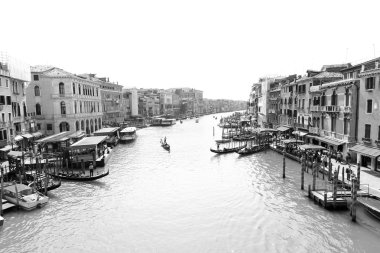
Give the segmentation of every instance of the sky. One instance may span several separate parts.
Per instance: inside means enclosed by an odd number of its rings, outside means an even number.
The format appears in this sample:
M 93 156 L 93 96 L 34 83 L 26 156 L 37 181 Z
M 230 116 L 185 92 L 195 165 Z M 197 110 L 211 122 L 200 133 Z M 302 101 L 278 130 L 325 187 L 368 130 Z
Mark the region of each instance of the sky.
M 127 87 L 150 88 L 191 87 L 205 91 L 203 97 L 248 100 L 251 85 L 261 77 L 270 76 L 286 76 L 292 74 L 304 75 L 307 69 L 321 70 L 322 65 L 350 62 L 354 64 L 380 56 L 379 8 L 380 2 L 363 0 L 359 1 L 322 0 L 314 1 L 292 1 L 196 0 L 186 1 L 176 0 L 92 1 L 16 0 L 12 1 L 0 0 L 1 13 L 0 50 L 20 59 L 32 65 L 52 65 L 76 74 L 87 73 L 94 73 L 101 77 L 105 76 Z

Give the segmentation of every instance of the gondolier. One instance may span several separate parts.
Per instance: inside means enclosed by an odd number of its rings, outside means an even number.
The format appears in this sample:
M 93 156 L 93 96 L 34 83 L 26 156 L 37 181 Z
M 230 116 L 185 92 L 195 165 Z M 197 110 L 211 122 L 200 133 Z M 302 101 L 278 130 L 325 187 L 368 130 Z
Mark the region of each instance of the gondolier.
M 90 173 L 90 177 L 94 176 L 93 175 L 93 168 L 94 168 L 92 163 L 90 163 L 89 167 Z

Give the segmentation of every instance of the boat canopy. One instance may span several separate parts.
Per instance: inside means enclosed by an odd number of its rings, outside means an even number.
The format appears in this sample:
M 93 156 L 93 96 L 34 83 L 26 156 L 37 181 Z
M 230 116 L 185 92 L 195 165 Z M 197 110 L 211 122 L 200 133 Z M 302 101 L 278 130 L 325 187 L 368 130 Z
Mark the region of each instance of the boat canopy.
M 71 149 L 78 149 L 92 147 L 92 148 L 102 142 L 106 140 L 107 136 L 92 136 L 90 137 L 86 137 L 75 143 L 70 146 Z
M 30 187 L 23 184 L 16 184 L 17 186 L 17 190 L 19 194 L 21 191 L 28 190 L 33 190 Z M 4 190 L 7 190 L 11 192 L 16 193 L 15 185 L 11 185 L 6 187 L 5 186 Z
M 284 140 L 281 141 L 285 144 L 296 143 L 305 143 L 301 140 L 291 139 L 286 139 Z
M 128 127 L 124 128 L 121 132 L 122 133 L 131 133 L 136 131 L 136 127 Z
M 94 135 L 97 135 L 108 134 L 116 132 L 119 128 L 120 127 L 110 127 L 106 128 L 103 128 L 95 132 L 94 131 Z
M 326 149 L 326 148 L 319 145 L 310 144 L 306 144 L 304 145 L 300 145 L 299 148 L 303 150 L 322 150 Z
M 53 143 L 57 142 L 64 141 L 65 137 L 66 137 L 71 133 L 67 131 L 66 131 L 64 132 L 63 132 L 46 137 L 36 141 L 36 143 Z

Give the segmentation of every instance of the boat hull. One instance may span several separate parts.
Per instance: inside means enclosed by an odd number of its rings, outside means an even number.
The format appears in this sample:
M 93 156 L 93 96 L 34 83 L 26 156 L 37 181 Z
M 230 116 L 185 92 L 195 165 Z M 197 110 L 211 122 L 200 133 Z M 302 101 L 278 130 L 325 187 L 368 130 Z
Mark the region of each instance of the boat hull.
M 90 177 L 88 176 L 86 177 L 73 174 L 71 174 L 69 175 L 60 173 L 56 175 L 52 174 L 48 174 L 54 177 L 56 177 L 64 180 L 73 181 L 93 181 L 104 177 L 110 174 L 108 169 L 107 172 L 103 173 L 102 174 Z

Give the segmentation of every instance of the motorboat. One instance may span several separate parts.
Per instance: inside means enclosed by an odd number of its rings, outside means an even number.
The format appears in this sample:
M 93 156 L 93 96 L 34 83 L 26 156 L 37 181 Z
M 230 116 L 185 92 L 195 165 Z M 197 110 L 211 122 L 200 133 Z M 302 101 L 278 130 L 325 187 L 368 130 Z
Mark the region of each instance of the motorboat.
M 135 140 L 137 136 L 136 133 L 136 127 L 125 127 L 120 133 L 120 141 L 124 142 L 128 142 L 133 141 Z
M 23 184 L 14 184 L 6 187 L 4 187 L 3 196 L 5 199 L 12 203 L 21 207 L 22 209 L 27 210 L 32 210 L 38 207 L 42 207 L 42 206 L 46 205 L 49 199 L 48 197 L 30 187 Z

